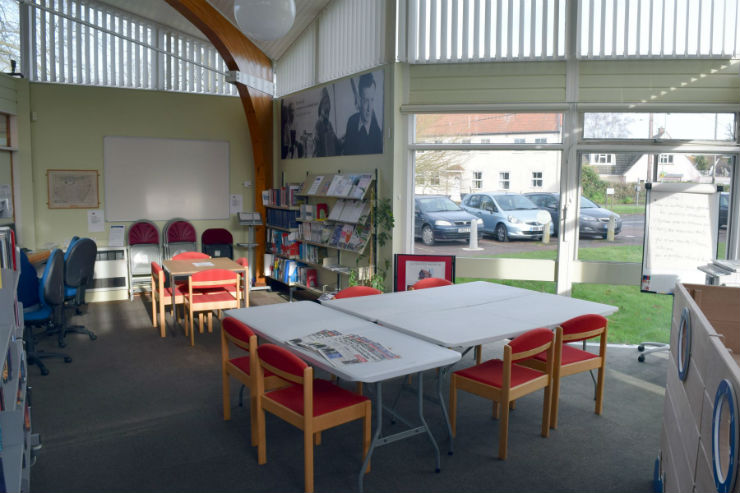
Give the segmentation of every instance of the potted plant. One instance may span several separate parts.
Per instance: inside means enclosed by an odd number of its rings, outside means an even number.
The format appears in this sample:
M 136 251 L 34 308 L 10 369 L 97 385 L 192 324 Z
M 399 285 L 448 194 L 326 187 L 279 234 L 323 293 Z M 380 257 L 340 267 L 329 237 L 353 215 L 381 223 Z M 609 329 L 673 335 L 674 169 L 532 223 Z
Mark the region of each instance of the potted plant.
M 378 248 L 383 247 L 392 238 L 392 230 L 394 226 L 394 219 L 392 211 L 392 207 L 390 199 L 386 198 L 378 201 L 377 205 L 371 208 L 369 221 L 372 226 L 372 232 L 376 241 L 370 240 L 368 252 L 368 266 L 359 266 L 359 261 L 365 256 L 357 257 L 357 262 L 358 266 L 350 272 L 349 282 L 349 286 L 362 285 L 370 286 L 381 291 L 385 291 L 385 282 L 387 273 L 390 267 L 390 262 L 387 258 L 383 264 L 383 268 L 374 269 L 373 260 L 375 253 L 375 242 L 377 241 Z M 370 197 L 374 203 L 374 197 Z

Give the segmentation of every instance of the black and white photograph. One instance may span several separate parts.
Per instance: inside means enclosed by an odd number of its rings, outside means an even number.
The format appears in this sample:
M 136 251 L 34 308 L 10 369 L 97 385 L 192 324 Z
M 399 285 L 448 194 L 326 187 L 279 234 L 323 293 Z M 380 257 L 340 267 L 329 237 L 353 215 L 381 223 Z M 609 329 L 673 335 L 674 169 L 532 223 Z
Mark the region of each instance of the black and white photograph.
M 329 85 L 284 98 L 281 107 L 281 159 L 288 159 L 314 157 L 326 157 L 343 155 L 378 154 L 383 153 L 383 112 L 384 70 L 378 70 L 342 80 Z

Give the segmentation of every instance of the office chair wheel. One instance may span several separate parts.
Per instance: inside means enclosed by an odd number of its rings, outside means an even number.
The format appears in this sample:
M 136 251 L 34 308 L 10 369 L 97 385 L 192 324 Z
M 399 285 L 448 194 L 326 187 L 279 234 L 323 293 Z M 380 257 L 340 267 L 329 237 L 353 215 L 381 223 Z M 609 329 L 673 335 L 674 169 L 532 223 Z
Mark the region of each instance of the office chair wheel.
M 64 358 L 64 362 L 66 363 L 70 363 L 72 362 L 72 358 L 68 356 L 65 356 Z
M 45 376 L 49 374 L 49 370 L 46 368 L 41 368 L 40 371 L 42 376 Z
M 645 350 L 645 346 L 641 344 L 642 345 L 638 345 L 637 350 L 641 352 Z
M 435 473 L 440 473 L 441 471 L 441 469 L 440 468 L 436 468 L 435 471 Z
M 644 362 L 645 360 L 645 356 L 646 355 L 642 354 L 638 356 L 638 362 Z

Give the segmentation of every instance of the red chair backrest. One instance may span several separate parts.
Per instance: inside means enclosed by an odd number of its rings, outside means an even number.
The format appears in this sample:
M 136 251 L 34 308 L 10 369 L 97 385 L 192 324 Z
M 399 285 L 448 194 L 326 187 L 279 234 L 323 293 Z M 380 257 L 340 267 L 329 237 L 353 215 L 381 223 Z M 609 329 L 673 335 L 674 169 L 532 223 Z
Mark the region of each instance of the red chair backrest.
M 233 338 L 242 342 L 244 346 L 248 348 L 250 338 L 255 334 L 249 326 L 238 320 L 232 317 L 225 317 L 221 323 L 223 331 Z
M 260 360 L 260 364 L 266 364 L 270 366 L 271 371 L 277 370 L 277 374 L 283 373 L 287 376 L 297 377 L 293 381 L 297 383 L 301 381 L 304 375 L 304 371 L 308 366 L 305 362 L 295 355 L 287 350 L 274 344 L 264 343 L 257 348 L 257 352 Z
M 225 287 L 229 287 L 234 285 L 238 275 L 238 273 L 223 269 L 209 269 L 192 274 L 190 278 L 194 283 L 209 283 L 208 288 Z M 224 281 L 221 283 L 218 281 Z
M 548 349 L 549 345 L 553 344 L 553 334 L 552 330 L 545 328 L 536 328 L 522 334 L 511 340 L 507 345 L 511 347 L 512 353 L 512 361 L 523 359 L 534 355 Z M 534 354 L 528 354 L 534 352 Z
M 128 232 L 128 245 L 147 244 L 159 244 L 159 233 L 156 227 L 152 223 L 144 221 L 136 222 L 129 227 Z
M 204 231 L 201 236 L 201 243 L 205 245 L 206 244 L 233 244 L 233 237 L 231 233 L 227 230 L 223 228 L 211 228 Z
M 368 286 L 363 286 L 359 285 L 357 286 L 352 286 L 344 289 L 340 291 L 335 295 L 335 299 L 358 297 L 371 295 L 375 295 L 382 294 L 382 291 Z
M 183 242 L 196 242 L 196 233 L 194 228 L 188 221 L 175 221 L 168 226 L 166 233 L 168 243 Z
M 564 339 L 571 342 L 578 341 L 595 337 L 603 333 L 603 329 L 607 326 L 607 319 L 601 315 L 595 314 L 586 314 L 571 319 L 561 324 Z
M 437 278 L 426 278 L 416 282 L 412 287 L 413 291 L 414 290 L 452 285 L 453 283 L 445 279 Z
M 248 262 L 247 258 L 243 257 L 241 257 L 236 260 L 236 262 L 240 265 L 246 267 L 248 267 Z
M 189 251 L 185 252 L 182 252 L 172 257 L 172 260 L 177 260 L 198 259 L 211 259 L 210 255 L 204 253 L 193 251 Z
M 156 262 L 152 261 L 154 262 L 151 262 L 151 271 L 153 276 L 159 276 L 163 271 L 162 267 Z

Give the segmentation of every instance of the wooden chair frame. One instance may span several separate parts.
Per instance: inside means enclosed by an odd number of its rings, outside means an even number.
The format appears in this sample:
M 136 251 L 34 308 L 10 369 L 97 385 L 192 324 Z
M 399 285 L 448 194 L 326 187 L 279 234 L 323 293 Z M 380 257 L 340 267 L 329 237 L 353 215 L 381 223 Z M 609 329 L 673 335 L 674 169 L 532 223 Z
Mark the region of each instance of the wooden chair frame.
M 257 385 L 259 366 L 257 352 L 258 338 L 247 325 L 249 337 L 248 342 L 234 336 L 222 328 L 225 322 L 230 319 L 241 325 L 245 324 L 227 316 L 222 322 L 221 339 L 222 387 L 223 416 L 226 421 L 231 420 L 231 401 L 229 377 L 233 377 L 250 391 L 250 416 L 251 446 L 257 446 Z M 249 354 L 250 373 L 248 374 L 231 361 L 229 348 L 230 343 Z M 271 390 L 284 387 L 291 384 L 283 379 L 275 375 L 264 377 L 264 389 Z
M 510 344 L 504 345 L 504 354 L 502 370 L 502 386 L 499 388 L 453 373 L 450 382 L 450 417 L 453 438 L 456 434 L 457 394 L 457 390 L 463 390 L 493 401 L 493 417 L 499 419 L 499 458 L 505 460 L 507 456 L 508 440 L 508 427 L 510 407 L 515 400 L 540 389 L 544 387 L 543 411 L 541 429 L 541 435 L 545 437 L 549 436 L 549 429 L 551 402 L 552 362 L 554 342 L 550 341 L 530 350 L 514 353 Z M 527 359 L 547 350 L 549 364 L 542 375 L 517 386 L 512 386 L 511 381 L 512 366 L 515 362 Z
M 595 405 L 595 414 L 602 415 L 606 362 L 606 356 L 608 323 L 604 317 L 604 326 L 596 329 L 565 334 L 563 326 L 557 326 L 555 334 L 555 350 L 553 364 L 553 392 L 551 408 L 551 419 L 550 428 L 557 429 L 559 406 L 560 380 L 563 377 L 592 370 L 598 369 L 598 374 L 596 382 Z M 568 364 L 562 365 L 562 353 L 564 344 L 596 338 L 600 337 L 599 352 L 593 358 Z M 545 362 L 539 359 L 532 358 L 520 364 L 542 371 L 546 366 Z
M 176 316 L 176 305 L 184 302 L 184 294 L 179 286 L 171 286 L 165 289 L 165 276 L 162 267 L 156 262 L 151 263 L 157 265 L 157 270 L 152 265 L 151 280 L 152 323 L 155 328 L 159 325 L 160 329 L 160 335 L 163 339 L 166 335 L 165 314 L 165 306 L 172 306 L 172 315 L 174 320 Z M 174 302 L 172 300 L 174 291 Z
M 203 334 L 203 312 L 207 312 L 208 318 L 208 332 L 213 333 L 212 316 L 213 310 L 218 310 L 220 320 L 222 310 L 239 308 L 239 273 L 223 269 L 210 269 L 191 275 L 188 279 L 188 291 L 184 298 L 186 321 L 185 325 L 186 335 L 190 335 L 190 345 L 194 346 L 194 313 L 199 311 L 199 332 Z M 228 293 L 232 299 L 205 301 L 198 301 L 198 297 L 206 297 L 217 293 Z M 219 276 L 212 280 L 199 280 L 207 275 L 205 274 Z
M 323 431 L 354 420 L 363 419 L 363 438 L 362 442 L 363 462 L 368 452 L 371 440 L 371 403 L 369 399 L 362 402 L 314 417 L 313 412 L 313 367 L 305 366 L 302 377 L 284 371 L 271 365 L 260 359 L 258 371 L 257 390 L 258 452 L 258 462 L 261 466 L 266 463 L 266 446 L 265 411 L 269 412 L 298 428 L 304 431 L 304 485 L 306 493 L 314 493 L 314 440 L 320 441 L 319 434 Z M 284 380 L 303 387 L 303 416 L 277 402 L 270 399 L 270 394 L 265 392 L 264 370 L 268 370 Z M 368 464 L 365 474 L 370 473 L 370 462 Z

